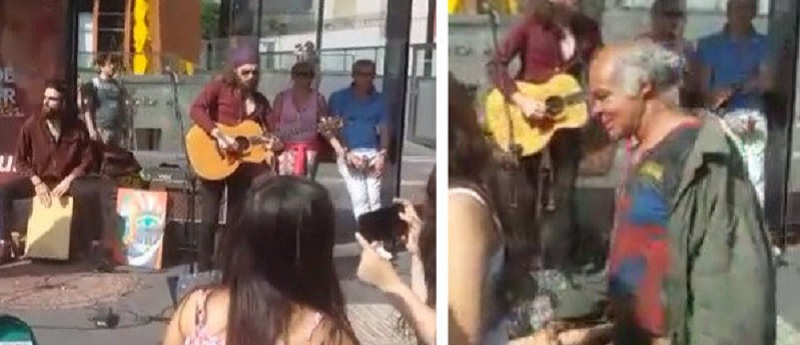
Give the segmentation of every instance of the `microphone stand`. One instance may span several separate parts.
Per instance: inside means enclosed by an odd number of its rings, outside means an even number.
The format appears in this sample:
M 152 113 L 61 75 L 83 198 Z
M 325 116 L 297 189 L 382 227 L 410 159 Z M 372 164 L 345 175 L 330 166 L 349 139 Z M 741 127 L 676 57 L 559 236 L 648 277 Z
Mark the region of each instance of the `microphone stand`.
M 183 225 L 183 230 L 184 238 L 190 238 L 189 233 L 189 222 L 195 223 L 196 203 L 195 197 L 196 193 L 196 179 L 191 171 L 191 164 L 188 158 L 188 153 L 185 140 L 180 140 L 181 148 L 185 161 L 186 166 L 184 170 L 184 180 L 188 183 L 189 191 L 189 195 L 186 199 L 187 218 Z M 181 137 L 185 136 L 185 129 L 178 100 L 179 82 L 179 75 L 167 66 L 164 73 L 168 75 L 172 91 L 172 100 L 173 112 L 181 133 Z M 191 236 L 191 242 L 194 249 L 193 262 L 190 266 L 190 274 L 195 274 L 197 263 L 197 249 L 195 243 L 195 238 Z
M 516 182 L 518 175 L 519 163 L 521 149 L 518 145 L 514 144 L 514 139 L 513 124 L 510 113 L 510 106 L 507 98 L 503 106 L 505 117 L 507 122 L 508 138 L 505 149 L 511 160 L 510 164 L 505 161 L 503 165 L 511 168 L 511 180 Z M 481 9 L 489 16 L 492 35 L 492 41 L 494 52 L 499 52 L 498 26 L 499 26 L 498 14 L 488 0 L 484 0 L 481 5 Z M 509 206 L 513 209 L 518 209 L 518 197 L 516 188 L 512 188 L 511 193 Z M 502 68 L 495 63 L 491 64 L 493 69 Z

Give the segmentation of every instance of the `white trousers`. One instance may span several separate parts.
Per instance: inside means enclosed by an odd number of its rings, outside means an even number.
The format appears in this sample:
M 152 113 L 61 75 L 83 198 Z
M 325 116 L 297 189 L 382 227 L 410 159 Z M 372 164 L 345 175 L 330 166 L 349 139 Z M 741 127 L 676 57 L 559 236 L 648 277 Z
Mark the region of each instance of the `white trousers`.
M 357 170 L 346 164 L 345 160 L 340 158 L 337 162 L 339 171 L 345 182 L 352 204 L 354 214 L 356 221 L 361 214 L 379 209 L 381 206 L 381 199 L 380 195 L 381 187 L 381 178 L 376 178 L 362 171 Z M 351 151 L 353 154 L 361 156 L 368 161 L 373 159 L 378 156 L 378 151 L 373 149 L 356 149 Z
M 764 207 L 764 197 L 765 179 L 764 175 L 765 165 L 765 152 L 768 136 L 767 121 L 765 116 L 760 110 L 753 110 L 746 109 L 742 110 L 737 110 L 727 113 L 723 117 L 724 121 L 736 136 L 735 141 L 740 152 L 746 162 L 748 172 L 748 176 L 755 189 L 760 205 Z M 751 119 L 754 123 L 752 131 L 747 124 Z

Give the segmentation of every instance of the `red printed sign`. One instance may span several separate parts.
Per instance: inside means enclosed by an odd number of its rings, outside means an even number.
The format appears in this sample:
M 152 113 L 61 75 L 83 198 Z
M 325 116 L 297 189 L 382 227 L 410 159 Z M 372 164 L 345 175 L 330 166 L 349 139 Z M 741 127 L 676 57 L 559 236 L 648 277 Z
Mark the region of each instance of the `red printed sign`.
M 63 79 L 66 75 L 68 58 L 65 50 L 68 34 L 66 19 L 67 0 L 0 0 L 0 176 L 13 172 L 13 157 L 19 130 L 26 117 L 33 115 L 41 109 L 43 88 L 46 82 L 51 79 Z

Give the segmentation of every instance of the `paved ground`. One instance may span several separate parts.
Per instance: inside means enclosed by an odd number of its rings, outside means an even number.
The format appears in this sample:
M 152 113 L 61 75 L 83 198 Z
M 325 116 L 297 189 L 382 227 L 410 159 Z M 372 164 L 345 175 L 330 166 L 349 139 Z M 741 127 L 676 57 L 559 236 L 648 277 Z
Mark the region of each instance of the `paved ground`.
M 781 266 L 778 270 L 777 283 L 777 294 L 776 298 L 779 317 L 778 324 L 778 345 L 800 345 L 800 247 L 789 248 L 784 257 L 786 264 Z
M 42 345 L 54 344 L 106 344 L 125 345 L 158 344 L 162 338 L 165 324 L 149 318 L 168 311 L 171 301 L 166 282 L 168 277 L 177 275 L 184 267 L 180 266 L 158 273 L 138 272 L 125 275 L 138 278 L 139 287 L 115 302 L 96 302 L 93 307 L 65 309 L 55 309 L 45 306 L 32 310 L 7 310 L 8 306 L 0 305 L 0 312 L 10 311 L 32 324 Z M 335 262 L 347 303 L 348 314 L 363 345 L 408 344 L 408 338 L 403 337 L 397 324 L 398 316 L 385 301 L 380 293 L 358 281 L 355 276 L 359 250 L 353 239 L 354 222 L 346 190 L 333 165 L 325 165 L 321 167 L 318 180 L 329 188 L 339 212 L 337 223 L 337 245 L 335 249 Z M 424 196 L 425 180 L 435 161 L 433 150 L 407 143 L 402 171 L 401 196 L 411 198 Z M 55 274 L 70 271 L 74 276 L 88 279 L 81 267 L 72 266 L 35 264 L 21 262 L 10 266 L 0 267 L 0 287 L 19 285 L 24 281 L 38 280 L 37 286 L 53 285 Z M 122 314 L 120 326 L 112 330 L 96 330 L 88 319 L 96 308 L 110 306 Z M 409 267 L 407 255 L 401 255 L 397 266 L 406 279 Z M 46 293 L 58 294 L 57 288 Z M 0 303 L 4 294 L 0 290 Z M 106 282 L 115 280 L 107 277 Z

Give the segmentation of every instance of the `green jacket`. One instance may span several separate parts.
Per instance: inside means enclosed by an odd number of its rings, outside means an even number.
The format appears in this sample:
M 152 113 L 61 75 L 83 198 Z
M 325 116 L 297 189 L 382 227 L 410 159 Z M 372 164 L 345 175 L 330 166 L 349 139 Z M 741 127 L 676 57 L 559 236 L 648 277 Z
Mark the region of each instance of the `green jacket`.
M 671 255 L 671 267 L 664 287 L 668 303 L 668 322 L 672 345 L 721 345 L 725 344 L 774 345 L 776 335 L 775 274 L 768 237 L 753 187 L 748 181 L 745 165 L 726 129 L 717 118 L 706 117 L 696 142 L 687 159 L 681 183 L 673 200 L 669 228 Z
M 775 276 L 768 238 L 753 187 L 748 181 L 744 162 L 720 121 L 715 117 L 706 117 L 694 146 L 687 159 L 681 183 L 672 203 L 672 212 L 668 223 L 671 254 L 671 264 L 664 288 L 665 301 L 671 345 L 774 345 L 776 335 Z M 579 274 L 573 279 L 577 282 L 573 287 L 557 293 L 559 302 L 555 311 L 556 319 L 581 319 L 596 315 L 607 303 L 605 272 L 597 273 Z

